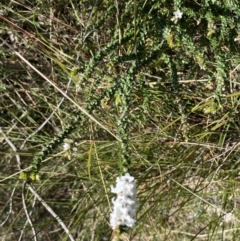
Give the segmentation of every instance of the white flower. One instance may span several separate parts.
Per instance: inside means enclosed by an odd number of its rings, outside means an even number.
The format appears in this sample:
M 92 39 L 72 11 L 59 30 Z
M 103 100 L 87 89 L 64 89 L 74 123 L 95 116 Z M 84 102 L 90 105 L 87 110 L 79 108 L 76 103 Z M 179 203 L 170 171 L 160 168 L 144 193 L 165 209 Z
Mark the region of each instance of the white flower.
M 135 223 L 136 222 L 134 218 L 135 218 L 137 206 L 136 199 L 136 180 L 134 180 L 134 177 L 130 176 L 131 175 L 127 173 L 123 176 L 119 177 L 117 177 L 116 183 L 116 187 L 111 186 L 111 192 L 117 194 L 117 197 L 112 199 L 113 207 L 113 211 L 110 215 L 110 224 L 113 230 L 117 228 L 118 226 L 123 225 L 130 227 L 133 227 Z
M 231 212 L 227 213 L 227 214 L 223 216 L 223 222 L 227 223 L 232 222 L 235 220 L 235 217 L 233 213 Z
M 177 21 L 177 19 L 181 19 L 183 14 L 179 9 L 178 10 L 174 12 L 174 17 Z
M 70 144 L 68 143 L 64 143 L 63 146 L 63 150 L 66 151 L 70 149 Z

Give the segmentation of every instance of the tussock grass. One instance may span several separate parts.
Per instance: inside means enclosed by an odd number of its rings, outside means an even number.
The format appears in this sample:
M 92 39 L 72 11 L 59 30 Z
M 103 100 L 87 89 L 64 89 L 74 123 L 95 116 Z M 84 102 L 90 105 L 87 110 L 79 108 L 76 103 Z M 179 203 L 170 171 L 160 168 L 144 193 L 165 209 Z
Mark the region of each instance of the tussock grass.
M 35 240 L 46 240 L 111 240 L 112 231 L 109 225 L 112 197 L 109 186 L 115 183 L 115 178 L 125 171 L 129 171 L 138 181 L 138 197 L 139 207 L 136 226 L 131 230 L 127 230 L 130 240 L 225 240 L 238 240 L 240 224 L 239 202 L 240 192 L 238 185 L 239 177 L 239 25 L 239 1 L 192 1 L 181 3 L 177 1 L 98 1 L 27 1 L 4 1 L 0 7 L 0 71 L 1 75 L 0 84 L 0 175 L 0 224 L 0 240 Z M 72 235 L 68 235 L 61 226 L 59 220 L 47 211 L 43 201 L 56 213 Z M 179 9 L 184 14 L 181 19 L 174 19 L 174 12 Z M 63 143 L 70 143 L 70 150 L 63 150 Z M 39 202 L 36 193 L 44 200 Z

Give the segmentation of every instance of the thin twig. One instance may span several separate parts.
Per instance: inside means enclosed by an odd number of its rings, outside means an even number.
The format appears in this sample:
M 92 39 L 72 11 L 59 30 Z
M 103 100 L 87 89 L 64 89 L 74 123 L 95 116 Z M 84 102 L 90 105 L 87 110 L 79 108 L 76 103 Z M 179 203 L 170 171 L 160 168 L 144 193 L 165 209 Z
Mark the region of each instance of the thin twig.
M 2 226 L 6 223 L 10 216 L 12 212 L 12 199 L 15 192 L 17 186 L 19 182 L 19 180 L 15 185 L 13 189 L 9 199 L 0 213 L 1 215 L 2 213 L 8 204 L 9 204 L 9 210 L 7 216 L 4 221 L 0 224 L 0 226 Z
M 34 135 L 42 129 L 49 121 L 59 108 L 63 102 L 65 98 L 66 97 L 63 97 L 55 109 L 45 121 L 33 132 L 24 140 L 20 148 L 21 151 L 24 147 L 27 141 L 28 140 Z M 66 89 L 65 93 L 66 95 L 71 82 L 71 78 L 70 78 L 68 83 L 67 86 L 67 91 Z
M 5 140 L 12 149 L 14 151 L 18 167 L 19 170 L 21 170 L 21 164 L 20 157 L 17 153 L 17 149 L 14 145 L 8 138 L 2 130 L 1 126 L 0 128 L 0 132 L 4 138 Z
M 22 237 L 24 233 L 24 231 L 28 223 L 28 221 L 27 219 L 24 225 L 22 230 L 21 231 L 20 235 L 18 239 L 18 241 L 21 241 L 22 239 Z M 33 209 L 35 206 L 37 198 L 34 196 L 34 199 L 32 203 L 32 208 L 30 212 L 29 211 L 29 216 L 31 216 Z
M 20 171 L 13 173 L 15 174 L 10 175 L 3 179 L 0 179 L 0 183 L 5 181 L 6 180 L 7 180 L 17 175 L 19 176 L 20 173 L 28 171 L 30 168 L 31 170 L 31 166 L 28 167 L 24 169 L 21 169 Z
M 60 88 L 52 81 L 46 76 L 36 68 L 23 56 L 18 52 L 11 47 L 8 43 L 3 43 L 6 45 L 11 49 L 13 53 L 17 56 L 24 62 L 33 70 L 40 76 L 49 83 L 59 92 L 67 99 L 72 103 L 83 113 L 99 126 L 113 136 L 116 140 L 121 141 L 121 139 L 113 133 L 101 123 L 93 116 L 90 114 L 82 107 L 78 104 L 70 97 Z
M 98 125 L 105 130 L 114 137 L 118 140 L 121 141 L 119 137 L 118 137 L 114 134 L 107 128 L 102 124 L 94 117 L 88 113 L 85 109 L 76 103 L 72 98 L 65 94 L 63 90 L 58 87 L 55 83 L 48 78 L 42 73 L 37 69 L 27 60 L 18 52 L 14 50 L 14 53 L 22 60 L 31 68 L 44 79 L 49 83 L 58 91 L 67 99 L 72 103 L 82 112 L 93 121 Z
M 27 216 L 27 221 L 29 224 L 32 230 L 34 241 L 38 241 L 37 238 L 36 232 L 32 222 L 29 214 L 27 208 L 25 200 L 25 192 L 26 182 L 25 180 L 22 186 L 22 200 L 23 208 L 25 212 L 26 218 Z M 17 240 L 19 241 L 22 239 Z
M 45 208 L 53 217 L 53 218 L 57 220 L 57 221 L 61 226 L 64 230 L 65 232 L 68 236 L 71 241 L 75 241 L 69 230 L 61 219 L 53 210 L 41 197 L 35 190 L 33 186 L 30 184 L 28 184 L 28 188 L 31 192 L 41 203 Z
M 207 204 L 213 208 L 213 209 L 222 214 L 226 215 L 229 213 L 227 212 L 213 204 L 208 201 L 192 191 L 188 188 L 180 183 L 174 179 L 170 177 L 168 177 L 168 178 L 179 186 L 183 189 L 191 194 L 203 202 Z M 239 223 L 240 221 L 239 219 L 235 217 L 235 221 L 236 219 Z
M 57 220 L 57 221 L 64 230 L 65 232 L 68 236 L 71 241 L 75 241 L 69 230 L 64 223 L 60 218 L 45 201 L 39 195 L 31 184 L 27 184 L 27 186 L 30 191 L 41 203 L 45 208 L 53 217 L 53 218 Z M 19 156 L 17 153 L 17 149 L 14 144 L 10 141 L 4 133 L 0 127 L 0 132 L 3 136 L 6 141 L 12 149 L 14 151 L 16 159 L 18 164 L 19 170 L 21 170 L 21 161 Z M 30 226 L 32 227 L 31 223 L 30 218 L 31 217 L 27 216 L 28 222 L 30 221 Z M 36 234 L 35 229 L 33 232 L 35 238 Z M 28 212 L 26 212 L 26 208 L 24 208 L 25 210 L 26 215 L 28 215 Z M 25 181 L 23 185 L 27 183 Z M 24 204 L 24 201 L 23 202 Z

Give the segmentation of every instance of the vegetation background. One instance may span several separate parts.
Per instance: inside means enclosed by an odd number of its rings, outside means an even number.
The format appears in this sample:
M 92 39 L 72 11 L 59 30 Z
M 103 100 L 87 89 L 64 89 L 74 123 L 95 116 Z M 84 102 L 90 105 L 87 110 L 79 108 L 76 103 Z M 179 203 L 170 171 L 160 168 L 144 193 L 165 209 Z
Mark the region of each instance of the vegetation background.
M 127 171 L 137 179 L 139 206 L 136 225 L 125 239 L 145 241 L 156 240 L 225 240 L 240 240 L 240 190 L 239 186 L 240 164 L 239 142 L 240 128 L 239 76 L 240 62 L 240 3 L 236 0 L 145 1 L 73 0 L 68 1 L 56 0 L 26 0 L 6 1 L 2 0 L 0 4 L 0 197 L 0 240 L 34 240 L 43 241 L 72 240 L 78 241 L 111 240 L 112 231 L 109 222 L 112 195 L 109 190 L 118 176 Z M 179 19 L 173 14 L 178 10 L 184 14 Z

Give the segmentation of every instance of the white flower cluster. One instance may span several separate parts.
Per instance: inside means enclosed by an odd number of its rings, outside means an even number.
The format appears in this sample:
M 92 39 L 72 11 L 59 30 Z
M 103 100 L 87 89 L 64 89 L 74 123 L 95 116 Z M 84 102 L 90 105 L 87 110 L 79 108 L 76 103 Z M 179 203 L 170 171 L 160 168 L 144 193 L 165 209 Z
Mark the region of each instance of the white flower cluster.
M 136 197 L 136 180 L 128 173 L 127 172 L 124 176 L 118 177 L 117 178 L 116 183 L 116 187 L 111 186 L 111 192 L 117 194 L 117 197 L 112 199 L 113 207 L 113 211 L 110 215 L 110 224 L 113 230 L 117 228 L 118 226 L 122 225 L 130 227 L 133 227 L 135 223 L 136 222 L 134 218 L 135 218 L 137 206 Z

